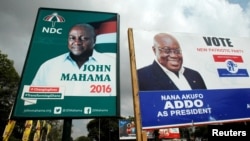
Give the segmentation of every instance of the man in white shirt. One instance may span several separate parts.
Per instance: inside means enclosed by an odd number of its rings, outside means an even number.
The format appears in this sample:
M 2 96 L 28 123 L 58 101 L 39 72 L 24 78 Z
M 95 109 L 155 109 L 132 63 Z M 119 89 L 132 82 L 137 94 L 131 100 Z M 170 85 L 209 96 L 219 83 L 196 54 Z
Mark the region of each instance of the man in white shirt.
M 94 48 L 96 40 L 95 30 L 91 25 L 87 24 L 77 24 L 70 29 L 68 36 L 68 46 L 69 52 L 65 53 L 61 55 L 46 61 L 41 65 L 34 78 L 31 85 L 34 86 L 58 86 L 63 87 L 65 91 L 64 95 L 69 96 L 108 96 L 106 95 L 112 96 L 116 95 L 116 59 L 106 53 L 101 53 L 97 52 Z

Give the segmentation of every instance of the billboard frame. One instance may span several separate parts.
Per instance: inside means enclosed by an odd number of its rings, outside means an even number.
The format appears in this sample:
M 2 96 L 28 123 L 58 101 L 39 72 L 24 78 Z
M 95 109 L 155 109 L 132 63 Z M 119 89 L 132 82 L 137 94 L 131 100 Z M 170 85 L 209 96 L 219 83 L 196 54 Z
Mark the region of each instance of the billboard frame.
M 21 80 L 18 88 L 17 95 L 11 115 L 11 119 L 48 119 L 52 118 L 59 119 L 69 119 L 73 118 L 78 119 L 83 119 L 99 117 L 120 117 L 120 77 L 119 63 L 120 57 L 119 47 L 120 21 L 120 17 L 118 13 L 93 11 L 66 9 L 48 8 L 42 7 L 38 9 L 36 20 L 25 61 L 23 70 L 21 76 Z M 45 61 L 65 52 L 65 49 L 58 49 L 59 46 L 66 46 L 62 44 L 67 40 L 68 33 L 65 30 L 69 30 L 74 24 L 85 23 L 92 25 L 95 30 L 111 33 L 107 30 L 111 28 L 115 29 L 114 33 L 115 37 L 100 39 L 105 33 L 97 35 L 95 47 L 98 53 L 105 54 L 105 58 L 110 55 L 112 59 L 115 58 L 113 64 L 108 64 L 112 69 L 113 73 L 115 71 L 113 76 L 111 72 L 106 74 L 107 77 L 111 77 L 112 81 L 105 83 L 100 82 L 100 87 L 103 91 L 95 92 L 94 96 L 92 96 L 89 89 L 89 93 L 83 92 L 88 96 L 78 96 L 63 95 L 64 89 L 52 86 L 59 89 L 49 91 L 49 94 L 53 94 L 58 98 L 53 100 L 46 97 L 48 101 L 43 98 L 33 100 L 32 98 L 26 100 L 27 103 L 31 102 L 32 104 L 25 105 L 25 96 L 23 93 L 30 94 L 31 90 L 31 82 L 40 66 Z M 41 48 L 44 45 L 50 45 L 51 49 L 47 50 L 40 48 L 40 50 L 35 50 L 35 45 L 40 45 Z M 40 93 L 37 91 L 31 96 L 42 94 L 48 97 L 48 93 Z M 84 109 L 91 110 L 91 113 L 84 113 Z M 114 28 L 106 24 L 112 22 Z M 47 88 L 42 86 L 40 87 L 35 87 L 36 89 Z M 47 108 L 47 111 L 41 110 L 41 108 Z M 74 104 L 79 106 L 79 108 L 72 106 Z M 59 109 L 60 113 L 56 113 L 54 112 Z M 45 113 L 40 114 L 36 113 L 40 111 Z M 101 48 L 109 46 L 111 48 Z M 92 82 L 97 86 L 99 84 Z M 91 86 L 91 83 L 85 85 Z M 77 115 L 77 109 L 80 110 Z M 57 53 L 49 53 L 54 51 Z M 98 64 L 103 66 L 106 64 Z M 101 86 L 105 86 L 105 88 L 101 88 Z M 88 103 L 85 105 L 81 103 Z M 69 113 L 64 114 L 65 111 Z M 104 25 L 105 28 L 101 29 Z M 110 87 L 112 88 L 110 93 Z M 38 103 L 43 103 L 44 105 L 40 104 Z M 52 112 L 54 114 L 48 114 Z M 57 15 L 52 15 L 56 13 Z M 99 74 L 100 76 L 104 74 Z M 92 102 L 96 104 L 91 104 Z M 35 107 L 34 105 L 39 105 Z M 103 62 L 103 60 L 99 62 Z

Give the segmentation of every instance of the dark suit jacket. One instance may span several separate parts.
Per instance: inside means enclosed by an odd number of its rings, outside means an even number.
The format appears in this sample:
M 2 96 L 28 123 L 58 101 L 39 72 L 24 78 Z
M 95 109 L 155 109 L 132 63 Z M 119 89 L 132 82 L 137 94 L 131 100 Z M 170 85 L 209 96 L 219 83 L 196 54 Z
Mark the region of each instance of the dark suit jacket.
M 178 89 L 174 83 L 165 73 L 160 67 L 157 63 L 158 62 L 154 61 L 153 64 L 150 65 L 140 69 L 137 72 L 138 77 L 139 89 L 141 91 L 160 90 L 178 90 Z M 196 71 L 185 67 L 184 75 L 192 89 L 206 89 L 206 86 L 203 79 L 200 74 Z

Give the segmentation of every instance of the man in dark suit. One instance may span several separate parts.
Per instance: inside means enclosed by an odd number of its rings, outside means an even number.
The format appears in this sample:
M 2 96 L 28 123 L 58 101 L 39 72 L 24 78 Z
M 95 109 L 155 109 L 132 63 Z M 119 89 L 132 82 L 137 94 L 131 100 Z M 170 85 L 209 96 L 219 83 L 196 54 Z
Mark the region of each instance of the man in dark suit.
M 182 90 L 203 89 L 207 89 L 203 79 L 200 74 L 196 71 L 186 67 L 182 66 L 183 62 L 183 58 L 180 45 L 176 38 L 169 34 L 165 33 L 159 33 L 154 36 L 154 44 L 152 49 L 156 57 L 152 64 L 138 70 L 137 72 L 139 84 L 139 91 L 162 90 Z

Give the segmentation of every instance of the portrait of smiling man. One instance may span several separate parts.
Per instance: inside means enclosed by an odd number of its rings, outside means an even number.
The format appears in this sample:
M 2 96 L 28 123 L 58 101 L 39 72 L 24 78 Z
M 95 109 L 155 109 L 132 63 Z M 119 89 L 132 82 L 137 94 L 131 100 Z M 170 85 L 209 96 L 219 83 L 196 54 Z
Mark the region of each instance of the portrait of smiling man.
M 139 91 L 162 90 L 184 90 L 203 89 L 207 89 L 204 81 L 202 77 L 198 71 L 183 66 L 183 59 L 181 47 L 179 43 L 175 37 L 167 33 L 159 33 L 154 36 L 152 50 L 155 56 L 155 59 L 152 64 L 144 67 L 137 70 L 138 79 L 139 83 Z
M 69 29 L 67 42 L 68 52 L 55 57 L 48 60 L 43 63 L 38 70 L 33 80 L 31 85 L 36 86 L 60 86 L 65 88 L 65 95 L 72 96 L 83 96 L 89 95 L 93 96 L 95 94 L 92 87 L 95 85 L 108 85 L 112 90 L 109 95 L 115 95 L 116 80 L 115 69 L 115 58 L 111 56 L 104 53 L 100 53 L 95 50 L 96 35 L 94 27 L 89 24 L 81 23 L 82 24 L 77 24 Z

